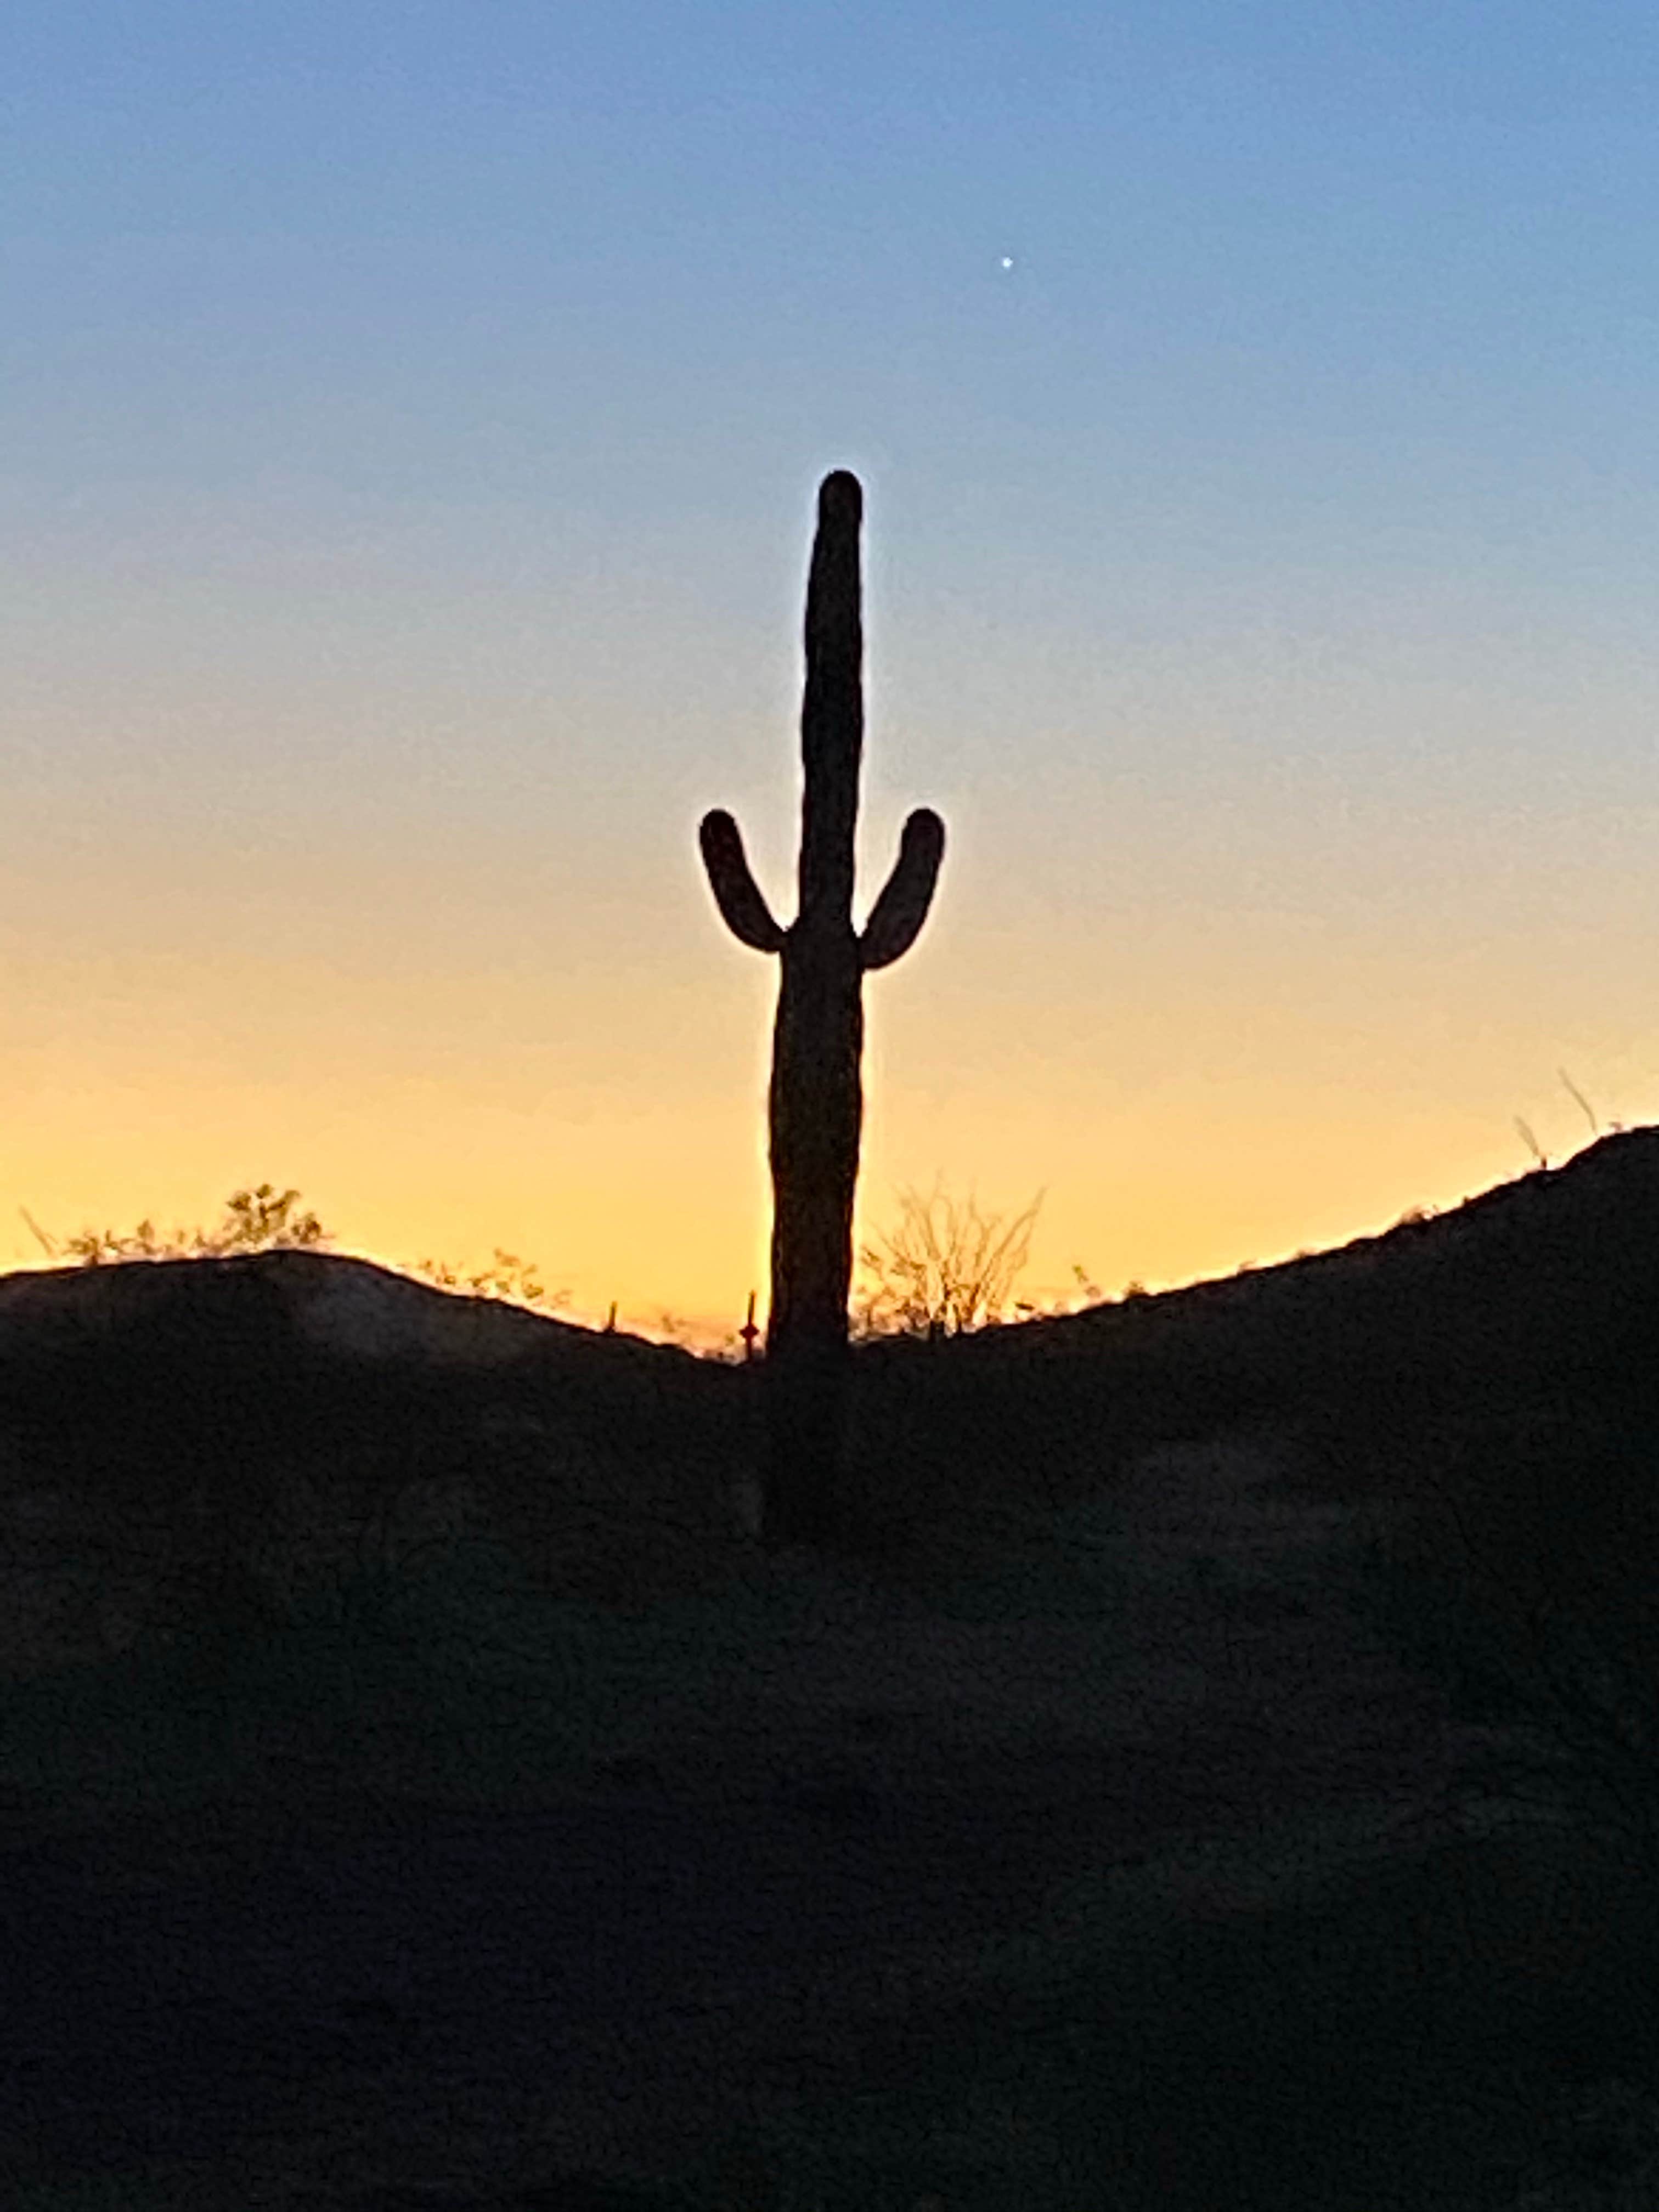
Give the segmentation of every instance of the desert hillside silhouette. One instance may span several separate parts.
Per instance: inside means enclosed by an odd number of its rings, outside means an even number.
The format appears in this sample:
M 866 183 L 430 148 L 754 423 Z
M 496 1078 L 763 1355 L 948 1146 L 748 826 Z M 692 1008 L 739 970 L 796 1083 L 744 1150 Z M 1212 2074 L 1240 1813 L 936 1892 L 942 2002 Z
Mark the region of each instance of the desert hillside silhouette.
M 1648 1317 L 1659 1294 L 1659 1128 L 1604 1137 L 1562 1167 L 1530 1172 L 1437 1216 L 1416 1217 L 1340 1247 L 1217 1279 L 929 1341 L 902 1334 L 854 1345 L 849 1353 L 858 1450 L 848 1475 L 854 1517 L 843 1548 L 890 1547 L 981 1495 L 1034 1481 L 1048 1496 L 1097 1474 L 1099 1459 L 1255 1419 L 1340 1420 L 1352 1434 L 1445 1416 L 1539 1419 L 1588 1407 L 1641 1424 L 1659 1408 Z M 18 1468 L 97 1464 L 112 1492 L 127 1469 L 218 1468 L 228 1504 L 250 1465 L 305 1457 L 317 1466 L 501 1471 L 494 1435 L 506 1419 L 623 1469 L 665 1451 L 679 1463 L 682 1516 L 726 1518 L 726 1492 L 758 1450 L 762 1370 L 434 1287 L 367 1261 L 313 1250 L 275 1250 L 225 1258 L 168 1259 L 18 1273 L 0 1279 L 0 1411 Z
M 1648 1316 L 1659 1292 L 1659 1129 L 1605 1137 L 1563 1167 L 1526 1174 L 1434 1218 L 1416 1218 L 1332 1250 L 1176 1290 L 929 1341 L 899 1334 L 854 1346 L 848 1356 L 853 1415 L 840 1554 L 896 1569 L 945 1528 L 960 1535 L 979 1510 L 1078 1494 L 1133 1452 L 1245 1423 L 1285 1422 L 1344 1443 L 1340 1473 L 1327 1449 L 1324 1478 L 1357 1493 L 1404 1437 L 1485 1431 L 1643 1438 L 1659 1417 Z M 608 1587 L 624 1588 L 630 1555 L 645 1589 L 704 1571 L 742 1541 L 732 1500 L 763 1460 L 763 1371 L 429 1286 L 363 1261 L 308 1249 L 24 1272 L 0 1279 L 0 1417 L 15 1484 L 59 1480 L 90 1504 L 160 1510 L 193 1487 L 228 1538 L 279 1471 L 301 1467 L 325 1490 L 364 1508 L 424 1475 L 475 1480 L 526 1527 L 558 1488 L 541 1471 L 563 1450 L 595 1486 Z M 1412 1468 L 1389 1463 L 1395 1487 L 1411 1487 Z
M 784 2205 L 814 2176 L 829 2202 L 1162 2205 L 1364 2206 L 1519 2202 L 1522 2175 L 1568 2170 L 1606 2124 L 1573 2104 L 1659 2070 L 1653 1776 L 1641 1718 L 1650 1694 L 1656 1394 L 1648 1322 L 1659 1286 L 1659 1129 L 1638 1129 L 1428 1218 L 1274 1267 L 951 1338 L 879 1337 L 850 1347 L 843 1526 L 834 1547 L 767 1547 L 741 1506 L 768 1450 L 763 1369 L 585 1328 L 312 1249 L 118 1261 L 0 1278 L 0 1790 L 14 2027 L 38 2058 L 0 2092 L 0 2132 L 29 2212 L 108 2180 L 136 2204 L 181 2205 L 256 2176 L 270 2203 L 386 2207 L 447 2176 L 451 2204 Z M 1020 2124 L 982 2139 L 970 2124 L 992 2084 Z

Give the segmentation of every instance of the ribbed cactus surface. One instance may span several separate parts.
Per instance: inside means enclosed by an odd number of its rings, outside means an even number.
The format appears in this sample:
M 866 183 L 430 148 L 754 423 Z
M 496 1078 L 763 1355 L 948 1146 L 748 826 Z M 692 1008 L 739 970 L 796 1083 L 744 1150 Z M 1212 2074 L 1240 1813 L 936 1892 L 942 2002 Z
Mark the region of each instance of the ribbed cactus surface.
M 945 830 L 937 813 L 919 808 L 906 821 L 896 864 L 860 932 L 853 924 L 854 846 L 863 732 L 860 483 L 848 471 L 835 471 L 822 482 L 807 590 L 801 742 L 804 776 L 797 918 L 787 929 L 775 921 L 749 868 L 736 820 L 722 810 L 709 812 L 700 825 L 701 850 L 714 898 L 729 928 L 745 945 L 778 956 L 781 968 L 769 1096 L 770 1160 L 774 1200 L 766 1378 L 768 1414 L 763 1533 L 769 1544 L 822 1541 L 836 1534 L 845 1415 L 848 1311 L 853 1257 L 853 1218 L 862 1113 L 863 974 L 896 961 L 914 942 L 928 913 L 943 854 Z

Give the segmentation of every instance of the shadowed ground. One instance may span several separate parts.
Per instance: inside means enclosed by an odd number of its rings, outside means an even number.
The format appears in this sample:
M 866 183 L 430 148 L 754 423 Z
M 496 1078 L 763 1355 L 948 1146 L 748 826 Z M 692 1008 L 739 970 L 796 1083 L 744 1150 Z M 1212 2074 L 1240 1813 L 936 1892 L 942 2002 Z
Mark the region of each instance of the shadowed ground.
M 779 2204 L 805 2174 L 847 2204 L 1215 2203 L 1338 2205 L 1424 2202 L 1420 2148 L 1475 2201 L 1504 2175 L 1619 1972 L 1607 1945 L 1577 1929 L 1547 1841 L 1468 1843 L 1438 1808 L 1461 1740 L 1435 1691 L 1403 1675 L 1325 1588 L 1321 1564 L 1352 1531 L 1346 1510 L 1273 1499 L 1283 1448 L 1250 1437 L 1151 1454 L 1107 1500 L 921 1598 L 787 1559 L 654 1620 L 568 1622 L 562 1655 L 494 1688 L 497 1709 L 541 1700 L 545 1741 L 517 1746 L 516 1791 L 472 1735 L 488 1804 L 433 1805 L 432 1705 L 395 1658 L 361 1681 L 362 1731 L 342 1775 L 328 1776 L 329 1730 L 283 1712 L 270 1662 L 226 1687 L 219 1751 L 240 1720 L 246 1755 L 225 1814 L 125 1812 L 143 1784 L 210 1765 L 185 1720 L 106 1778 L 111 1817 L 7 1854 L 1 1886 L 15 2067 L 0 2089 L 0 2130 L 18 2176 L 154 2172 L 156 2204 L 228 2203 L 256 2176 L 267 2203 L 392 2203 L 374 2190 L 443 2180 L 475 2191 L 571 2175 L 700 2179 L 706 2203 Z M 377 1759 L 378 1808 L 352 1790 Z

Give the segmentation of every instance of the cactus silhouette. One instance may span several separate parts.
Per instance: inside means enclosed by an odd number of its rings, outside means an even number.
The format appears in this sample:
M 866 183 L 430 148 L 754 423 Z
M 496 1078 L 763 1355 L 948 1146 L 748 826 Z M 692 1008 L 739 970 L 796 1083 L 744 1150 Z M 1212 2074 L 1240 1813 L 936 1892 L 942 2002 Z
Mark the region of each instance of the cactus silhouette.
M 749 868 L 736 821 L 725 811 L 711 811 L 700 823 L 700 847 L 713 893 L 726 924 L 742 943 L 781 959 L 769 1096 L 769 1146 L 774 1196 L 770 1300 L 766 1351 L 767 1449 L 763 1485 L 763 1537 L 769 1545 L 824 1541 L 837 1534 L 845 1415 L 853 1215 L 861 1122 L 862 975 L 896 961 L 916 939 L 931 903 L 945 846 L 944 823 L 927 808 L 908 816 L 895 867 L 860 933 L 852 921 L 858 785 L 863 736 L 860 550 L 863 493 L 853 474 L 836 471 L 821 483 L 806 599 L 801 745 L 805 775 L 797 920 L 787 929 L 775 921 Z

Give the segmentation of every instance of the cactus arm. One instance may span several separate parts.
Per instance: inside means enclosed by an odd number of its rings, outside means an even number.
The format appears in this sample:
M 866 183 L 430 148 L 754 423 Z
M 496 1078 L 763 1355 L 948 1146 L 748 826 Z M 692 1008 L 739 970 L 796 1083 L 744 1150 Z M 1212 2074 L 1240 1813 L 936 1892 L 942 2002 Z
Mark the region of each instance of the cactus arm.
M 699 826 L 699 843 L 708 880 L 720 913 L 729 929 L 742 943 L 763 952 L 780 953 L 787 933 L 774 919 L 747 862 L 738 827 L 730 812 L 715 809 L 706 815 Z
M 928 808 L 914 811 L 904 825 L 898 859 L 867 920 L 860 941 L 863 969 L 867 971 L 882 968 L 900 957 L 915 941 L 925 921 L 933 898 L 945 847 L 945 826 L 939 817 Z

